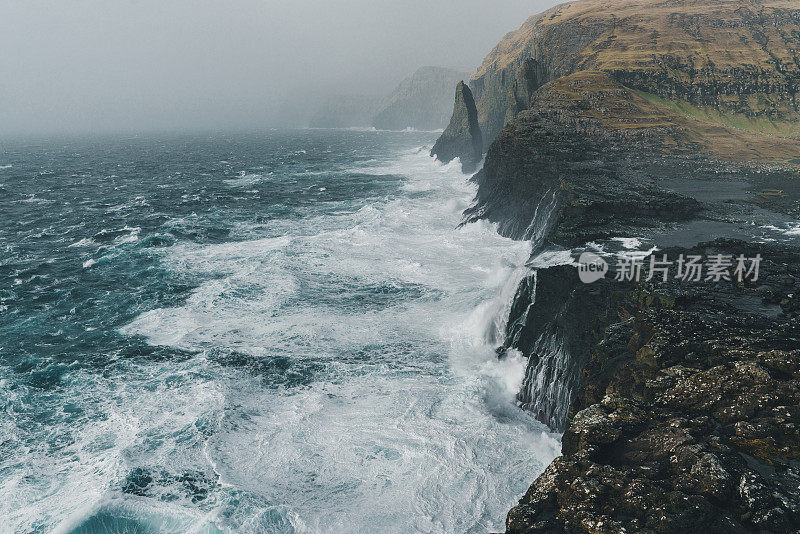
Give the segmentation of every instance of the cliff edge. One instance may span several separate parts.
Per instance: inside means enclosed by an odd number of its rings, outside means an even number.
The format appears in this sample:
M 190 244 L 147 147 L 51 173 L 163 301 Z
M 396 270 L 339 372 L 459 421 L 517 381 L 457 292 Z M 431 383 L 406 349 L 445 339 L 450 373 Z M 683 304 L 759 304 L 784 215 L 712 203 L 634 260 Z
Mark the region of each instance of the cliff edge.
M 513 349 L 528 359 L 518 404 L 553 429 L 564 432 L 561 456 L 551 464 L 507 517 L 508 533 L 683 532 L 699 528 L 709 532 L 800 532 L 800 346 L 798 333 L 800 281 L 800 134 L 797 91 L 800 86 L 800 3 L 780 0 L 584 0 L 556 7 L 529 20 L 494 48 L 470 82 L 486 157 L 483 168 L 471 179 L 479 186 L 473 205 L 465 211 L 465 221 L 495 221 L 502 236 L 532 241 L 531 274 L 520 283 L 510 311 L 500 358 Z M 613 263 L 634 256 L 644 265 L 664 257 L 762 257 L 762 275 L 749 283 L 736 278 L 728 265 L 723 278 L 680 279 L 674 270 L 661 279 L 617 279 L 613 270 L 592 285 L 580 281 L 576 265 L 587 250 Z
M 530 18 L 517 30 L 506 35 L 487 56 L 469 83 L 474 93 L 485 149 L 506 123 L 531 105 L 530 96 L 547 82 L 584 70 L 605 72 L 623 85 L 671 100 L 712 107 L 724 113 L 735 113 L 752 120 L 777 121 L 778 130 L 795 119 L 798 111 L 798 72 L 797 34 L 800 29 L 796 3 L 789 0 L 689 0 L 675 1 L 584 0 L 561 5 Z
M 569 422 L 562 439 L 562 454 L 540 475 L 507 518 L 507 533 L 678 533 L 700 529 L 708 533 L 796 533 L 800 525 L 800 307 L 797 299 L 800 289 L 800 248 L 770 244 L 750 244 L 734 240 L 719 240 L 684 249 L 663 249 L 656 256 L 729 254 L 762 255 L 761 273 L 756 283 L 662 280 L 622 283 L 611 280 L 582 285 L 573 266 L 551 267 L 537 272 L 537 292 L 542 296 L 558 296 L 560 305 L 541 299 L 531 305 L 522 335 L 550 335 L 554 320 L 535 321 L 544 310 L 563 307 L 573 312 L 558 325 L 571 357 L 580 357 L 580 385 L 571 396 Z

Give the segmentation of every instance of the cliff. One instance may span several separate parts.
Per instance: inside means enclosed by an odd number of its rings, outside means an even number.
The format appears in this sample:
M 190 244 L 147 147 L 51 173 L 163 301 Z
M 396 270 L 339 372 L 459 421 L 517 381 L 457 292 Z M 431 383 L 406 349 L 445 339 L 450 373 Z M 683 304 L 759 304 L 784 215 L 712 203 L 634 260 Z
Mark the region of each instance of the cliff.
M 518 30 L 508 34 L 488 55 L 469 83 L 473 91 L 486 147 L 495 138 L 506 122 L 530 106 L 530 97 L 536 89 L 545 83 L 576 72 L 588 70 L 604 72 L 625 86 L 675 101 L 683 101 L 749 117 L 777 121 L 793 120 L 797 111 L 798 72 L 797 33 L 800 29 L 796 3 L 789 0 L 690 0 L 674 1 L 584 0 L 562 5 L 528 19 Z
M 740 174 L 752 175 L 751 165 L 791 165 L 800 153 L 800 141 L 727 125 L 714 119 L 681 113 L 662 99 L 629 88 L 615 81 L 606 72 L 582 71 L 545 84 L 532 95 L 530 109 L 522 112 L 504 129 L 491 145 L 483 168 L 474 178 L 479 187 L 475 202 L 465 213 L 466 221 L 485 219 L 498 223 L 500 234 L 517 239 L 532 239 L 542 228 L 543 204 L 557 205 L 559 224 L 548 234 L 549 242 L 565 246 L 573 246 L 593 239 L 657 228 L 667 223 L 687 220 L 699 212 L 699 204 L 661 187 L 666 178 L 681 176 L 719 180 L 721 171 L 736 165 Z M 727 167 L 715 162 L 725 161 Z
M 590 285 L 579 283 L 573 266 L 553 267 L 537 272 L 537 292 L 558 295 L 563 306 L 579 313 L 543 322 L 564 338 L 570 355 L 580 355 L 582 385 L 569 403 L 570 420 L 562 439 L 562 455 L 547 468 L 508 515 L 507 533 L 560 532 L 606 533 L 632 532 L 673 533 L 701 529 L 707 533 L 796 532 L 800 525 L 800 310 L 796 297 L 800 288 L 800 248 L 720 240 L 687 249 L 668 249 L 663 252 L 673 257 L 682 254 L 762 254 L 762 275 L 756 283 L 663 282 L 622 283 L 606 280 Z M 539 308 L 548 308 L 547 301 L 534 304 L 526 321 L 535 323 Z
M 372 124 L 376 129 L 399 130 L 410 128 L 421 130 L 434 130 L 444 128 L 448 123 L 452 109 L 452 88 L 468 74 L 464 71 L 440 67 L 427 66 L 419 69 L 399 84 L 381 104 L 372 119 Z
M 313 115 L 309 123 L 310 127 L 327 128 L 370 127 L 387 130 L 404 130 L 410 128 L 420 130 L 434 130 L 445 128 L 453 110 L 453 87 L 467 75 L 465 71 L 441 67 L 426 66 L 420 68 L 404 80 L 388 96 L 335 95 L 326 99 Z
M 509 314 L 505 343 L 497 349 L 501 358 L 512 349 L 529 358 L 518 403 L 556 431 L 563 431 L 562 452 L 508 515 L 507 532 L 682 532 L 698 528 L 711 532 L 791 532 L 800 530 L 800 413 L 796 408 L 800 399 L 800 304 L 800 251 L 796 231 L 778 231 L 800 227 L 800 149 L 796 92 L 800 79 L 800 4 L 785 1 L 673 0 L 582 0 L 539 14 L 502 40 L 469 83 L 475 98 L 475 114 L 487 151 L 483 168 L 472 178 L 479 185 L 474 204 L 465 212 L 465 223 L 482 219 L 497 223 L 501 235 L 532 241 L 531 273 L 520 285 Z M 615 280 L 616 262 L 637 252 L 645 265 L 657 257 L 739 255 L 764 257 L 761 278 L 749 282 L 736 280 L 729 265 L 724 279 L 679 280 L 674 270 L 663 280 Z M 612 268 L 606 277 L 590 285 L 580 281 L 575 263 L 586 250 L 601 255 Z M 555 254 L 562 259 L 558 266 L 547 260 Z

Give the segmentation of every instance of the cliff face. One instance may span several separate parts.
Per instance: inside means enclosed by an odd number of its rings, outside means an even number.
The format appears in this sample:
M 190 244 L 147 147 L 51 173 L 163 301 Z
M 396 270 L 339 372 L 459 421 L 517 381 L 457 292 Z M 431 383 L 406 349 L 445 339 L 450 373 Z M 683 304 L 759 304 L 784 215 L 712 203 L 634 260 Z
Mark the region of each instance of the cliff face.
M 372 119 L 372 125 L 378 129 L 401 130 L 408 128 L 423 130 L 433 130 L 444 128 L 448 123 L 452 110 L 452 88 L 468 74 L 464 71 L 446 68 L 429 66 L 418 69 L 414 74 L 402 81 L 399 85 L 381 104 Z
M 467 173 L 474 171 L 481 159 L 483 148 L 482 136 L 478 123 L 477 112 L 472 94 L 468 86 L 461 80 L 456 87 L 456 93 L 451 120 L 448 126 L 433 147 L 431 154 L 446 163 L 456 158 L 460 158 L 463 172 Z
M 483 169 L 473 177 L 479 189 L 464 221 L 491 220 L 505 236 L 533 241 L 531 275 L 519 284 L 500 357 L 513 348 L 529 359 L 518 403 L 552 428 L 563 432 L 562 455 L 536 481 L 507 518 L 507 532 L 682 532 L 700 528 L 710 532 L 791 532 L 800 530 L 800 418 L 799 329 L 800 255 L 796 232 L 776 233 L 765 229 L 800 225 L 800 148 L 796 94 L 800 79 L 800 3 L 783 1 L 675 0 L 583 0 L 535 16 L 496 46 L 470 84 L 475 92 L 477 120 L 489 145 Z M 581 283 L 574 263 L 554 266 L 541 259 L 556 250 L 575 261 L 584 250 L 605 254 L 610 265 L 624 240 L 639 239 L 645 265 L 649 248 L 658 247 L 658 255 L 760 255 L 765 259 L 759 281 L 678 281 L 674 271 L 666 281 L 616 281 L 613 273 L 593 284 Z
M 479 187 L 474 205 L 465 212 L 467 221 L 486 219 L 498 223 L 500 234 L 517 239 L 531 239 L 544 232 L 542 216 L 554 208 L 559 224 L 548 232 L 548 242 L 572 247 L 594 239 L 629 233 L 636 233 L 691 219 L 700 212 L 700 203 L 663 188 L 664 178 L 681 176 L 719 180 L 721 170 L 738 165 L 741 173 L 753 174 L 744 167 L 753 163 L 789 164 L 800 154 L 800 141 L 731 127 L 712 120 L 686 116 L 660 100 L 622 85 L 603 72 L 582 71 L 548 83 L 536 90 L 531 99 L 531 107 L 512 120 L 490 146 L 483 169 L 473 177 Z M 727 161 L 727 167 L 713 161 Z
M 453 96 L 452 89 L 468 73 L 455 69 L 429 66 L 420 68 L 404 80 L 387 96 L 335 95 L 326 99 L 310 119 L 310 127 L 329 128 L 370 127 L 388 130 L 403 130 L 409 128 L 420 130 L 436 130 L 446 126 L 453 110 Z
M 798 111 L 799 66 L 797 40 L 800 23 L 797 4 L 789 0 L 687 0 L 683 1 L 651 0 L 636 2 L 625 0 L 584 0 L 562 5 L 529 19 L 517 31 L 510 33 L 492 50 L 469 83 L 473 90 L 486 146 L 496 137 L 506 121 L 530 106 L 529 96 L 542 84 L 581 70 L 602 71 L 626 86 L 673 100 L 679 100 L 753 117 L 790 118 Z
M 761 254 L 766 260 L 758 283 L 665 282 L 619 283 L 605 280 L 591 286 L 578 282 L 574 267 L 554 267 L 538 272 L 538 297 L 558 294 L 565 306 L 583 310 L 567 318 L 563 334 L 572 341 L 571 350 L 582 349 L 583 384 L 569 403 L 570 421 L 562 440 L 562 453 L 533 484 L 517 506 L 508 513 L 507 533 L 551 533 L 688 532 L 699 529 L 709 533 L 794 532 L 800 527 L 800 339 L 798 248 L 720 240 L 689 249 L 669 249 L 667 254 Z

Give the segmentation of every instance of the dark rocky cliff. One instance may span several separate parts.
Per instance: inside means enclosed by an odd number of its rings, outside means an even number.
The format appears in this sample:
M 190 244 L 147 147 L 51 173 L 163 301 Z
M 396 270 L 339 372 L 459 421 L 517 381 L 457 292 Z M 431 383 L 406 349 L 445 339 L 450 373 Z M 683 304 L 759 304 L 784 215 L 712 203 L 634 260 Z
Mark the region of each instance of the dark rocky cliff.
M 558 225 L 548 232 L 548 242 L 571 246 L 595 239 L 628 233 L 633 235 L 691 219 L 699 213 L 701 206 L 697 201 L 663 187 L 668 180 L 682 177 L 717 180 L 733 172 L 752 177 L 759 175 L 752 170 L 769 163 L 788 165 L 800 155 L 800 140 L 755 133 L 711 121 L 686 117 L 663 103 L 622 85 L 600 72 L 582 71 L 545 84 L 531 97 L 531 108 L 519 114 L 492 143 L 483 168 L 473 179 L 480 185 L 474 205 L 465 212 L 467 221 L 485 219 L 498 223 L 501 234 L 518 239 L 530 239 L 544 230 L 542 218 L 546 206 L 557 205 Z
M 708 533 L 796 532 L 800 525 L 800 307 L 800 248 L 722 240 L 696 247 L 663 251 L 669 254 L 761 254 L 766 260 L 758 283 L 661 282 L 622 283 L 606 280 L 590 285 L 578 283 L 575 267 L 561 266 L 538 271 L 537 300 L 555 295 L 572 313 L 551 319 L 529 313 L 529 335 L 557 328 L 567 343 L 562 347 L 571 358 L 571 367 L 550 367 L 552 373 L 583 369 L 572 378 L 582 384 L 571 396 L 568 425 L 562 440 L 562 455 L 553 462 L 508 515 L 507 533 L 688 532 L 699 528 Z M 539 406 L 551 407 L 547 388 L 537 388 Z M 553 354 L 542 350 L 529 374 Z M 559 308 L 547 302 L 532 308 Z
M 769 228 L 800 228 L 800 145 L 795 95 L 800 79 L 800 4 L 769 0 L 749 1 L 587 0 L 562 6 L 533 18 L 497 46 L 472 81 L 479 125 L 489 145 L 483 169 L 472 178 L 479 185 L 475 202 L 465 213 L 465 222 L 486 219 L 497 223 L 502 235 L 533 242 L 531 273 L 518 287 L 500 355 L 516 349 L 529 359 L 519 404 L 552 428 L 564 432 L 562 455 L 540 476 L 508 517 L 507 532 L 684 532 L 700 528 L 710 532 L 800 532 L 800 354 L 800 244 L 797 232 L 774 232 Z M 652 246 L 672 255 L 762 255 L 762 277 L 756 282 L 721 281 L 616 281 L 612 274 L 591 285 L 580 282 L 574 264 L 550 265 L 541 258 L 558 250 L 575 260 L 582 251 L 593 250 L 612 258 L 628 238 L 637 238 L 643 257 Z

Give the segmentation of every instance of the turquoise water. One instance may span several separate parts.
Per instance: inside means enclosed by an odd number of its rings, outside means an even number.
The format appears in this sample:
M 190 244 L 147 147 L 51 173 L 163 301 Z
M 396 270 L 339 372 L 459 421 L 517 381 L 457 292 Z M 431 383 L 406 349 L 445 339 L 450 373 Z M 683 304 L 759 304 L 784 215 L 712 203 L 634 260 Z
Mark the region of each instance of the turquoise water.
M 529 253 L 528 245 L 500 238 L 488 224 L 455 228 L 475 192 L 456 162 L 445 167 L 427 156 L 436 134 L 415 132 L 295 131 L 240 136 L 64 139 L 0 143 L 0 526 L 19 532 L 482 532 L 501 529 L 506 511 L 559 450 L 558 440 L 513 403 L 525 368 L 522 359 L 496 360 L 492 349 L 499 342 L 505 314 Z

